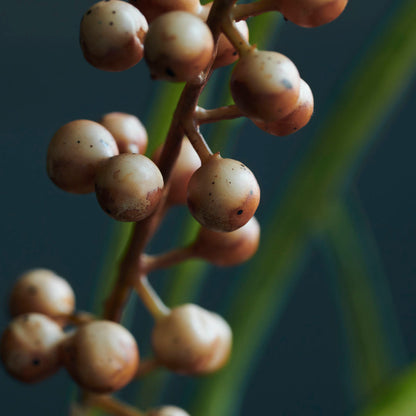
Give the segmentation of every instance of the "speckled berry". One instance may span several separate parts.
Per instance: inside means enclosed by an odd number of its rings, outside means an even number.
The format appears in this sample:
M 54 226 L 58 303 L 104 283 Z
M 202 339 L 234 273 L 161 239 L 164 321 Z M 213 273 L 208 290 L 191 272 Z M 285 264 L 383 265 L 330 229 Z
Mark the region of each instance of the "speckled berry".
M 218 232 L 202 227 L 199 232 L 195 241 L 192 245 L 193 254 L 198 257 L 202 258 L 218 266 L 232 266 L 243 263 L 251 258 L 256 252 L 259 244 L 260 234 L 260 227 L 255 217 L 252 217 L 246 224 L 237 230 L 230 232 Z
M 256 125 L 263 130 L 275 136 L 285 136 L 296 132 L 306 125 L 309 121 L 313 113 L 314 105 L 314 101 L 312 92 L 309 86 L 305 81 L 301 80 L 300 92 L 296 107 L 290 114 L 279 120 L 271 122 L 264 122 L 257 120 L 252 120 Z
M 236 104 L 245 116 L 264 121 L 273 121 L 282 118 L 292 112 L 295 108 L 299 96 L 300 82 L 300 78 L 298 70 L 291 60 L 285 56 L 277 52 L 261 51 L 255 49 L 250 51 L 241 57 L 236 64 L 233 70 L 230 83 L 231 93 Z
M 164 79 L 177 82 L 184 81 L 189 81 L 196 78 L 208 65 L 212 57 L 214 46 L 212 34 L 208 26 L 198 17 L 186 12 L 178 11 L 166 13 L 154 20 L 150 26 L 145 42 L 145 58 L 148 64 L 152 77 L 156 79 Z
M 230 355 L 232 340 L 232 334 L 229 326 L 223 318 L 194 304 L 185 304 L 171 310 L 170 314 L 157 320 L 152 333 L 152 344 L 154 353 L 157 360 L 172 371 L 187 374 L 204 374 L 214 372 L 225 365 Z
M 109 71 L 120 71 L 128 69 L 138 63 L 143 58 L 143 45 L 145 36 L 148 29 L 148 25 L 146 20 L 142 13 L 135 7 L 123 1 L 115 0 L 105 0 L 94 4 L 84 15 L 81 22 L 80 31 L 80 43 L 85 57 L 88 62 L 97 68 Z
M 187 412 L 180 408 L 175 406 L 164 406 L 151 410 L 146 413 L 146 416 L 191 416 Z
M 260 190 L 256 179 L 252 172 L 243 164 L 237 160 L 221 158 L 219 154 L 215 154 L 194 173 L 189 182 L 188 189 L 188 206 L 192 214 L 199 223 L 208 228 L 217 231 L 233 231 L 243 226 L 252 218 L 258 206 L 260 198 Z
M 349 0 L 276 0 L 278 10 L 284 15 L 286 19 L 300 26 L 307 27 L 316 27 L 333 21 L 343 12 Z
M 112 112 L 104 115 L 99 122 L 106 128 L 108 129 L 113 136 L 117 144 L 120 153 L 135 153 L 144 154 L 147 148 L 148 138 L 146 129 L 137 117 L 133 115 L 120 112 Z
M 59 347 L 64 338 L 64 334 L 60 326 L 55 322 L 46 316 L 38 313 L 22 314 L 13 319 L 3 334 L 0 343 L 0 353 L 1 359 L 6 369 L 12 376 L 21 381 L 26 382 L 37 382 L 42 380 L 56 372 L 59 368 L 61 364 L 60 360 Z
M 192 175 L 201 165 L 200 159 L 193 147 L 188 138 L 184 137 L 179 155 L 172 170 L 170 178 L 170 185 L 167 198 L 167 202 L 172 205 L 185 205 L 187 202 L 187 189 L 189 181 Z M 162 145 L 156 151 L 152 158 L 158 164 L 162 150 Z
M 75 295 L 69 283 L 64 279 L 51 270 L 43 269 L 33 269 L 21 275 L 13 287 L 11 294 L 9 303 L 11 315 L 15 316 L 26 313 L 35 312 L 46 315 L 61 324 L 66 322 L 65 317 L 73 313 L 75 305 Z
M 97 168 L 100 162 L 119 153 L 116 142 L 110 132 L 98 123 L 88 120 L 75 120 L 64 125 L 56 132 L 51 141 L 48 149 L 47 158 L 47 171 L 50 178 L 58 187 L 66 191 L 80 194 L 89 193 L 94 191 L 94 181 Z
M 103 210 L 116 220 L 121 221 L 135 222 L 140 221 L 152 214 L 161 199 L 163 186 L 163 178 L 157 166 L 148 158 L 142 155 L 125 153 L 114 157 L 103 162 L 97 172 L 95 185 L 97 199 Z
M 74 333 L 65 340 L 61 347 L 64 364 L 72 378 L 84 389 L 98 393 L 109 393 L 120 389 L 130 382 L 136 373 L 139 365 L 139 351 L 135 340 L 128 330 L 116 323 L 108 321 L 93 321 L 78 327 Z

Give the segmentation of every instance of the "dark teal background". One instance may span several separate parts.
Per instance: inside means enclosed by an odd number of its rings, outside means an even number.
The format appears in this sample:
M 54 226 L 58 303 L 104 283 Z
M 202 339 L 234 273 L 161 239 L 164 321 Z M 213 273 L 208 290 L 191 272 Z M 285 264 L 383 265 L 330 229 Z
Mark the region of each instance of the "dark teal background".
M 112 221 L 97 206 L 94 195 L 82 196 L 71 195 L 59 190 L 48 180 L 45 170 L 46 150 L 51 136 L 62 124 L 77 118 L 97 119 L 107 111 L 125 111 L 146 119 L 155 87 L 144 62 L 124 73 L 107 73 L 97 70 L 84 61 L 78 43 L 78 26 L 82 15 L 92 3 L 78 0 L 63 2 L 21 0 L 17 2 L 2 2 L 0 6 L 0 107 L 1 241 L 0 262 L 1 330 L 7 325 L 7 296 L 14 279 L 29 267 L 49 267 L 71 281 L 77 295 L 78 308 L 86 310 L 90 307 L 96 279 Z M 241 415 L 328 416 L 350 414 L 357 404 L 352 398 L 348 377 L 347 347 L 331 280 L 331 273 L 318 240 L 313 246 L 301 269 L 298 284 L 281 321 L 275 329 L 271 340 L 259 353 L 259 363 L 244 394 L 244 405 Z M 399 2 L 395 0 L 352 0 L 341 18 L 327 26 L 312 30 L 299 28 L 289 22 L 284 25 L 274 49 L 286 54 L 296 63 L 304 79 L 310 84 L 315 96 L 315 114 L 310 125 L 292 137 L 281 139 L 269 136 L 249 124 L 241 131 L 228 156 L 240 159 L 254 171 L 262 188 L 262 200 L 258 215 L 260 222 L 264 224 L 264 214 L 276 195 L 284 188 L 284 178 L 310 141 L 312 134 L 331 105 L 338 89 Z M 372 146 L 365 155 L 352 180 L 354 192 L 359 197 L 378 246 L 385 272 L 390 282 L 392 298 L 404 340 L 403 351 L 397 351 L 398 367 L 413 360 L 416 354 L 416 249 L 415 138 L 414 127 L 416 103 L 414 84 L 389 119 L 380 121 Z M 13 380 L 0 368 L 1 414 L 24 415 L 66 415 L 71 383 L 64 371 L 39 385 L 25 386 Z M 231 296 L 228 283 L 236 279 L 235 271 L 213 269 L 201 304 L 212 309 L 220 308 L 224 293 Z M 180 404 L 185 397 L 188 384 L 180 379 L 168 397 L 171 403 Z M 135 335 L 140 345 L 145 343 L 149 333 L 141 331 L 141 320 L 148 322 L 146 313 L 135 315 Z M 170 234 L 175 221 L 170 221 L 155 246 L 160 249 L 172 245 Z

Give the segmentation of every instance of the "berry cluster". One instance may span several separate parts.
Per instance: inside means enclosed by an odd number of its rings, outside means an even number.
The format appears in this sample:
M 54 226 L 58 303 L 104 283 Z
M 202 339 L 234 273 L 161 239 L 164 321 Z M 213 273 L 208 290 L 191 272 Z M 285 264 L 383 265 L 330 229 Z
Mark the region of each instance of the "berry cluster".
M 68 192 L 83 194 L 94 192 L 102 209 L 115 220 L 136 223 L 132 239 L 120 266 L 118 279 L 105 305 L 104 317 L 97 317 L 75 310 L 75 297 L 69 283 L 47 269 L 32 270 L 20 277 L 13 289 L 10 299 L 10 311 L 13 319 L 1 338 L 1 357 L 5 367 L 11 375 L 24 382 L 37 382 L 52 374 L 62 366 L 84 391 L 83 402 L 117 414 L 123 404 L 106 395 L 118 390 L 156 366 L 163 366 L 176 373 L 199 375 L 214 372 L 225 365 L 231 352 L 232 334 L 228 323 L 218 315 L 193 304 L 180 305 L 170 310 L 151 287 L 147 276 L 154 271 L 196 256 L 218 266 L 237 265 L 251 258 L 259 247 L 260 227 L 254 216 L 260 200 L 260 189 L 254 174 L 242 162 L 211 152 L 198 127 L 202 124 L 244 116 L 261 129 L 279 137 L 291 134 L 307 124 L 313 113 L 313 94 L 292 61 L 278 52 L 259 50 L 249 43 L 248 17 L 274 10 L 300 26 L 313 27 L 333 21 L 344 9 L 348 0 L 264 0 L 238 5 L 235 0 L 219 0 L 203 5 L 197 0 L 103 0 L 90 7 L 81 20 L 80 43 L 85 59 L 100 70 L 121 71 L 134 66 L 144 57 L 153 78 L 186 83 L 165 142 L 150 158 L 144 155 L 148 140 L 146 129 L 136 116 L 117 112 L 105 114 L 100 121 L 76 120 L 65 124 L 52 136 L 47 155 L 47 171 L 50 178 L 58 187 Z M 200 224 L 200 230 L 192 244 L 158 255 L 144 254 L 146 246 L 168 209 L 175 205 L 187 205 L 191 214 Z M 132 334 L 118 323 L 125 304 L 132 291 L 136 292 L 155 320 L 151 338 L 154 357 L 140 362 L 138 346 Z M 199 97 L 213 70 L 235 63 L 229 86 L 235 105 L 209 110 L 197 106 Z M 159 416 L 185 416 L 186 412 L 174 406 L 166 406 L 136 415 Z

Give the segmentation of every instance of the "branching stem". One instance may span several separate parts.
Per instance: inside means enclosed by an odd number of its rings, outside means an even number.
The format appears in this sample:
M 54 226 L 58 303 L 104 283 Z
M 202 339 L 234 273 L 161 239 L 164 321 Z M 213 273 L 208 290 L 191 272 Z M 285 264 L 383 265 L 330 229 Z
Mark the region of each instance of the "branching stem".
M 212 123 L 223 120 L 228 120 L 237 118 L 242 116 L 240 109 L 235 105 L 228 105 L 230 106 L 225 106 L 214 109 L 205 109 L 201 107 L 197 107 L 194 115 L 196 123 L 200 124 Z
M 150 273 L 152 271 L 159 269 L 167 268 L 194 257 L 194 251 L 192 246 L 188 246 L 172 250 L 162 254 L 153 256 L 146 256 L 143 260 L 143 269 L 146 274 Z

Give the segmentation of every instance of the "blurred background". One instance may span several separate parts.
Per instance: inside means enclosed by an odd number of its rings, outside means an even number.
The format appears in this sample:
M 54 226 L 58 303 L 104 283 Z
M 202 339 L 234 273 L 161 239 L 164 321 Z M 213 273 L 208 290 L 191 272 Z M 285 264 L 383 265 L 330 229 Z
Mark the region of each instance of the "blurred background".
M 409 35 L 396 17 L 409 1 L 385 0 L 350 1 L 343 15 L 331 24 L 315 29 L 304 29 L 275 18 L 276 29 L 268 31 L 269 48 L 289 55 L 315 94 L 315 113 L 308 127 L 288 138 L 271 137 L 248 122 L 235 125 L 220 148 L 218 130 L 206 129 L 206 136 L 215 151 L 242 161 L 255 173 L 263 192 L 257 216 L 263 229 L 262 256 L 247 265 L 225 270 L 194 263 L 182 279 L 186 282 L 181 301 L 192 301 L 225 314 L 234 300 L 244 300 L 233 310 L 231 323 L 239 322 L 235 350 L 247 351 L 235 355 L 250 362 L 242 374 L 234 363 L 235 389 L 228 394 L 236 403 L 225 414 L 218 410 L 195 411 L 194 416 L 250 415 L 265 414 L 290 416 L 353 415 L 414 361 L 416 353 L 416 276 L 416 195 L 414 189 L 414 113 L 416 106 L 414 81 L 416 34 Z M 79 310 L 91 310 L 98 282 L 115 223 L 99 208 L 94 195 L 81 196 L 66 194 L 48 180 L 45 166 L 46 150 L 51 137 L 61 125 L 78 118 L 97 120 L 106 112 L 123 111 L 137 115 L 152 132 L 169 125 L 169 118 L 160 109 L 160 117 L 150 115 L 154 98 L 166 84 L 152 81 L 144 61 L 123 73 L 106 73 L 93 68 L 84 60 L 78 44 L 79 19 L 92 3 L 79 0 L 63 2 L 22 0 L 0 4 L 1 72 L 1 132 L 0 149 L 2 182 L 0 280 L 1 311 L 0 330 L 8 323 L 7 296 L 16 277 L 28 268 L 49 267 L 70 281 L 76 293 Z M 66 414 L 74 386 L 64 371 L 39 384 L 27 386 L 14 381 L 0 368 L 2 412 L 15 415 Z M 188 378 L 177 376 L 167 380 L 163 372 L 145 383 L 140 393 L 135 386 L 126 390 L 127 399 L 151 405 L 153 400 L 199 409 L 192 399 L 203 397 L 215 407 L 215 378 L 199 384 Z M 175 246 L 184 228 L 177 219 L 187 221 L 186 209 L 174 208 L 150 248 L 156 253 Z M 129 318 L 141 350 L 146 352 L 151 321 L 144 309 L 133 304 Z M 171 275 L 161 272 L 152 280 L 168 300 Z M 218 100 L 218 89 L 229 76 L 225 68 L 207 84 Z M 377 54 L 366 77 L 362 76 L 365 60 L 382 50 L 385 41 L 387 58 Z M 189 287 L 193 276 L 200 292 L 198 298 Z M 325 198 L 315 199 L 321 191 L 317 183 L 325 183 Z M 256 322 L 250 313 L 251 307 L 258 311 Z M 213 106 L 214 97 L 207 96 L 207 106 Z M 345 136 L 353 145 L 343 147 Z M 272 319 L 263 320 L 263 312 Z M 156 384 L 163 379 L 163 389 Z

